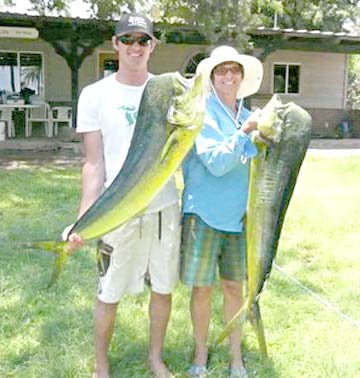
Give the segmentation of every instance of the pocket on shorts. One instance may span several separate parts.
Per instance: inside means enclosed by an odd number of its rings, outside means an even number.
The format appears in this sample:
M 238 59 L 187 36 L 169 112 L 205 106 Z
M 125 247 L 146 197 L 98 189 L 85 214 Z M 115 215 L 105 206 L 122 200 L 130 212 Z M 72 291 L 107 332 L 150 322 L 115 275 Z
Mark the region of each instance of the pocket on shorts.
M 114 248 L 110 245 L 105 243 L 104 241 L 100 239 L 97 243 L 97 256 L 96 256 L 98 271 L 100 276 L 105 276 L 109 267 L 112 253 Z

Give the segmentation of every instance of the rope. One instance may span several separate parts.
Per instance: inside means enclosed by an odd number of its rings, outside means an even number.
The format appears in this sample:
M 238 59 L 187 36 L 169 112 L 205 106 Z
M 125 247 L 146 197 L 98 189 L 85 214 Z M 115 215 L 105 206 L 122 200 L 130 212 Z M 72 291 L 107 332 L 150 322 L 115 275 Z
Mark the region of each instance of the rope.
M 336 307 L 331 303 L 325 299 L 324 299 L 314 292 L 305 286 L 299 281 L 287 273 L 280 267 L 275 263 L 274 262 L 274 267 L 282 274 L 286 277 L 293 282 L 317 301 L 318 302 L 320 303 L 325 307 L 331 310 L 337 314 L 337 315 L 351 324 L 356 327 L 360 329 L 360 322 L 351 318 Z

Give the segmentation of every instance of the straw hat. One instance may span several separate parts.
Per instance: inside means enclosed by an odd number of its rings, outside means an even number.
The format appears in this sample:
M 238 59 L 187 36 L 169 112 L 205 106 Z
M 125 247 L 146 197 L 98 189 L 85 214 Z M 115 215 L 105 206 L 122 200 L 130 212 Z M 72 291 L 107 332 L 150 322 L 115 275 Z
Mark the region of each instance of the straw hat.
M 237 98 L 243 98 L 248 96 L 257 92 L 260 87 L 263 76 L 263 65 L 258 59 L 250 55 L 239 54 L 233 47 L 227 46 L 221 46 L 214 49 L 209 57 L 200 62 L 197 67 L 196 73 L 202 73 L 207 78 L 209 87 L 211 87 L 211 78 L 210 78 L 212 70 L 219 64 L 230 61 L 232 62 L 236 62 L 242 65 L 244 70 L 244 76 L 237 93 Z

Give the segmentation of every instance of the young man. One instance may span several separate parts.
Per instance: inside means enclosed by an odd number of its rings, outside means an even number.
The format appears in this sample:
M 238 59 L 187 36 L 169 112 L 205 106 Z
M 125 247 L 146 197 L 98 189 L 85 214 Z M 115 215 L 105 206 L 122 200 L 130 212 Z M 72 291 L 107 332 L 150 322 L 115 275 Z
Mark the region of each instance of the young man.
M 167 378 L 171 376 L 162 359 L 162 349 L 171 308 L 171 294 L 178 277 L 179 216 L 177 191 L 173 179 L 153 201 L 143 216 L 131 220 L 125 225 L 103 237 L 98 244 L 100 275 L 99 289 L 94 311 L 95 331 L 95 365 L 94 378 L 110 378 L 110 372 L 107 354 L 112 335 L 119 300 L 125 293 L 140 293 L 143 289 L 145 277 L 150 280 L 151 294 L 149 307 L 150 325 L 149 360 L 150 368 L 157 378 Z M 152 23 L 148 18 L 140 14 L 123 14 L 116 26 L 115 34 L 112 39 L 113 46 L 117 53 L 119 61 L 119 68 L 117 72 L 85 88 L 79 97 L 77 132 L 82 133 L 85 149 L 85 160 L 82 172 L 82 194 L 79 212 L 79 217 L 91 206 L 105 188 L 109 186 L 120 170 L 127 155 L 134 128 L 140 100 L 145 86 L 150 77 L 147 66 L 149 58 L 156 45 Z M 84 243 L 77 234 L 72 234 L 68 237 L 74 250 Z

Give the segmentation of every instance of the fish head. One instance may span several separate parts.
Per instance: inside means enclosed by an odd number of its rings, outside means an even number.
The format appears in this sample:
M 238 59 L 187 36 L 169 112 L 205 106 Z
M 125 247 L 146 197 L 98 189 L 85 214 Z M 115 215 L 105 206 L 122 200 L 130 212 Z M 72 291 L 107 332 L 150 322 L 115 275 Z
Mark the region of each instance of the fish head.
M 279 96 L 275 94 L 261 111 L 260 115 L 257 119 L 258 124 L 257 128 L 261 136 L 265 137 L 265 140 L 277 143 L 286 141 L 288 145 L 291 139 L 292 143 L 308 144 L 311 132 L 311 118 L 310 114 L 299 106 L 292 102 L 283 104 Z
M 169 109 L 167 117 L 168 122 L 174 126 L 183 128 L 189 131 L 200 131 L 202 125 L 203 115 L 205 111 L 207 91 L 204 78 L 202 74 L 197 74 L 194 78 L 188 79 L 185 78 L 177 72 L 173 74 L 173 79 L 175 91 L 175 95 L 172 103 Z
M 257 126 L 258 131 L 260 132 L 262 136 L 271 141 L 276 142 L 280 141 L 281 137 L 283 120 L 283 115 L 284 111 L 280 97 L 278 95 L 274 95 L 261 111 L 259 118 L 257 120 L 258 125 Z

